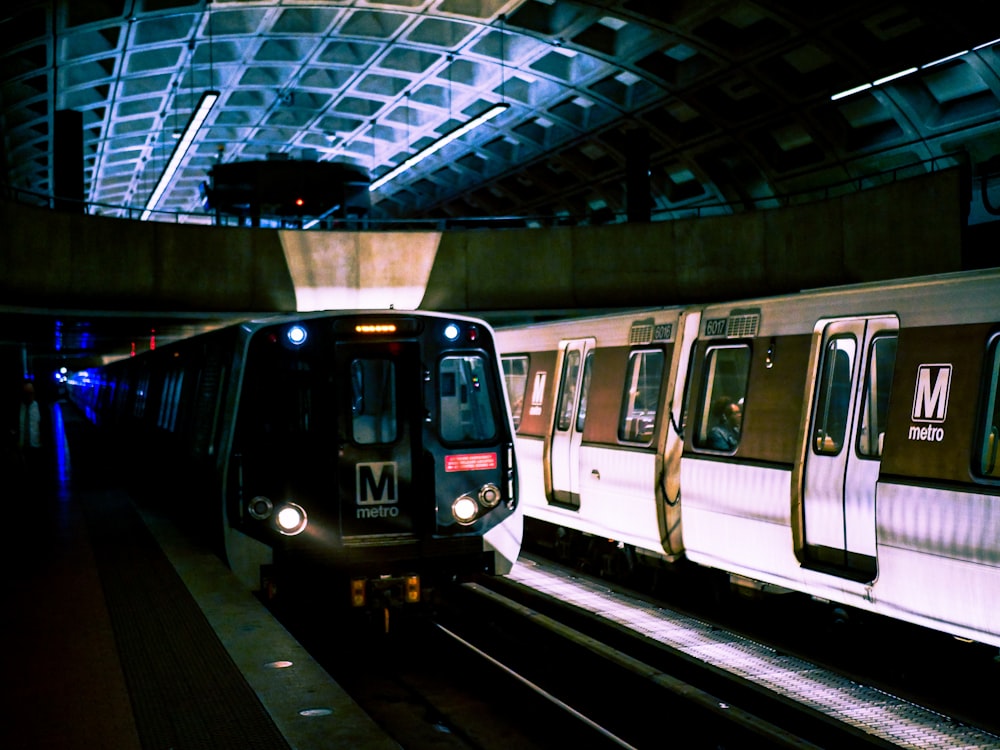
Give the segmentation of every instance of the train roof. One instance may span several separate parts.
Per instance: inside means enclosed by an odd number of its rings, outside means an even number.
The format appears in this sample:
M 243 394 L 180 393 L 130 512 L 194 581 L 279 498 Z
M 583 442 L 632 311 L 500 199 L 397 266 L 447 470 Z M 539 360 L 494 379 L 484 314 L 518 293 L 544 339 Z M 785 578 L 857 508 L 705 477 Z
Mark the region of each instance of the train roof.
M 802 330 L 811 330 L 817 319 L 839 316 L 887 314 L 899 315 L 907 325 L 923 325 L 1000 319 L 1000 267 L 870 282 L 833 287 L 804 289 L 796 292 L 770 296 L 669 306 L 626 308 L 589 315 L 527 324 L 498 326 L 497 331 L 502 337 L 506 332 L 529 329 L 540 333 L 594 329 L 606 324 L 620 325 L 624 322 L 652 316 L 658 319 L 667 319 L 686 310 L 700 310 L 706 315 L 727 316 L 732 313 L 755 309 L 765 314 L 762 323 L 769 333 L 785 333 Z

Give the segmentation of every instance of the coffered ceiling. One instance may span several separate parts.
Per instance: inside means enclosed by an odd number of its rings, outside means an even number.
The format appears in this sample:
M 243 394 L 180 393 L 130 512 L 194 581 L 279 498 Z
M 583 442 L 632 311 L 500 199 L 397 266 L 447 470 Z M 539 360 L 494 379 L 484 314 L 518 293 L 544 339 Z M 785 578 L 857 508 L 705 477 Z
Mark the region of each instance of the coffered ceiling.
M 158 207 L 170 221 L 208 222 L 199 189 L 217 161 L 284 159 L 344 163 L 376 178 L 493 103 L 509 103 L 507 111 L 370 194 L 373 219 L 512 217 L 573 223 L 624 220 L 629 200 L 649 199 L 652 220 L 781 204 L 803 194 L 815 197 L 855 188 L 876 173 L 967 163 L 977 176 L 990 174 L 1000 143 L 1000 30 L 992 3 L 957 0 L 946 3 L 864 0 L 816 3 L 797 0 L 350 0 L 322 2 L 303 0 L 21 0 L 0 10 L 0 175 L 21 199 L 43 200 L 53 193 L 54 114 L 61 109 L 83 113 L 84 199 L 104 215 L 131 216 L 145 203 L 202 91 L 216 90 L 222 94 Z M 879 85 L 833 100 L 836 94 L 871 82 Z

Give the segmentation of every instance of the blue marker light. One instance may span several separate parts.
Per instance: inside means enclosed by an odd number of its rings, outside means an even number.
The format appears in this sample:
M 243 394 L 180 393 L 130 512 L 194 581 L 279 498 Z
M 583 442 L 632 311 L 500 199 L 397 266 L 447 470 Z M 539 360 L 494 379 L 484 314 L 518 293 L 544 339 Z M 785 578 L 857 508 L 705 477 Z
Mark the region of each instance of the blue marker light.
M 307 340 L 307 332 L 305 328 L 299 325 L 295 325 L 288 329 L 287 334 L 288 341 L 295 346 L 300 346 Z

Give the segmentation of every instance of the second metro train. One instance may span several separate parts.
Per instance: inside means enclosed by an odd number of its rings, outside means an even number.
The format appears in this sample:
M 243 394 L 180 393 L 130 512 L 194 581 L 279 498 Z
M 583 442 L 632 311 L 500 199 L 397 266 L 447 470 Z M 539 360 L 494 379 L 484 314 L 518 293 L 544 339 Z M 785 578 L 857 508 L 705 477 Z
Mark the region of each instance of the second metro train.
M 277 580 L 292 587 L 307 579 L 317 600 L 376 607 L 421 601 L 438 583 L 479 573 L 508 573 L 519 553 L 522 529 L 509 409 L 491 328 L 484 321 L 461 316 L 389 310 L 310 313 L 252 320 L 195 336 L 76 375 L 68 384 L 71 397 L 91 419 L 135 449 L 145 484 L 171 482 L 167 499 L 173 514 L 209 531 L 221 553 L 246 586 L 269 593 Z
M 1000 269 L 828 289 L 735 302 L 651 309 L 499 328 L 497 335 L 512 404 L 526 523 L 554 532 L 611 541 L 632 560 L 661 566 L 684 560 L 727 573 L 731 581 L 760 589 L 803 592 L 816 598 L 913 623 L 977 642 L 1000 645 Z

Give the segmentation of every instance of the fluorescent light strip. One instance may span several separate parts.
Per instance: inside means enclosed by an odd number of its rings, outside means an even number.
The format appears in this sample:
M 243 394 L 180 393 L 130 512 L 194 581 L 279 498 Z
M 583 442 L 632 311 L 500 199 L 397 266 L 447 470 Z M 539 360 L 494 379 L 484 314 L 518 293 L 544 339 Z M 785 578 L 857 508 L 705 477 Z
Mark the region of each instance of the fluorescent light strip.
M 173 178 L 201 126 L 212 108 L 220 96 L 218 91 L 209 90 L 204 92 L 195 110 L 188 121 L 180 138 L 176 143 L 170 158 L 146 204 L 145 209 L 139 219 L 143 221 L 147 220 Z
M 340 204 L 336 204 L 319 216 L 310 220 L 303 225 L 302 229 L 310 229 L 317 225 L 321 221 L 329 216 L 341 207 Z
M 840 92 L 831 96 L 831 102 L 848 96 L 911 74 L 919 70 L 925 69 L 968 54 L 969 50 L 963 50 L 917 67 L 910 68 L 877 80 L 873 82 L 860 85 L 851 89 Z M 971 51 L 976 51 L 1000 42 L 1000 39 L 995 39 L 975 47 Z
M 455 129 L 442 136 L 427 147 L 407 159 L 371 183 L 368 191 L 375 191 L 393 179 L 441 149 L 448 144 L 505 111 L 511 106 L 507 103 L 499 103 Z
M 869 82 L 856 87 L 831 96 L 831 101 L 834 101 L 868 89 L 873 86 Z
M 917 71 L 918 67 L 912 67 L 907 69 L 876 80 L 871 84 L 874 86 L 878 86 L 891 81 L 904 77 Z
M 962 56 L 968 53 L 970 50 L 964 50 L 952 54 L 921 66 L 921 70 L 938 65 L 948 61 Z

